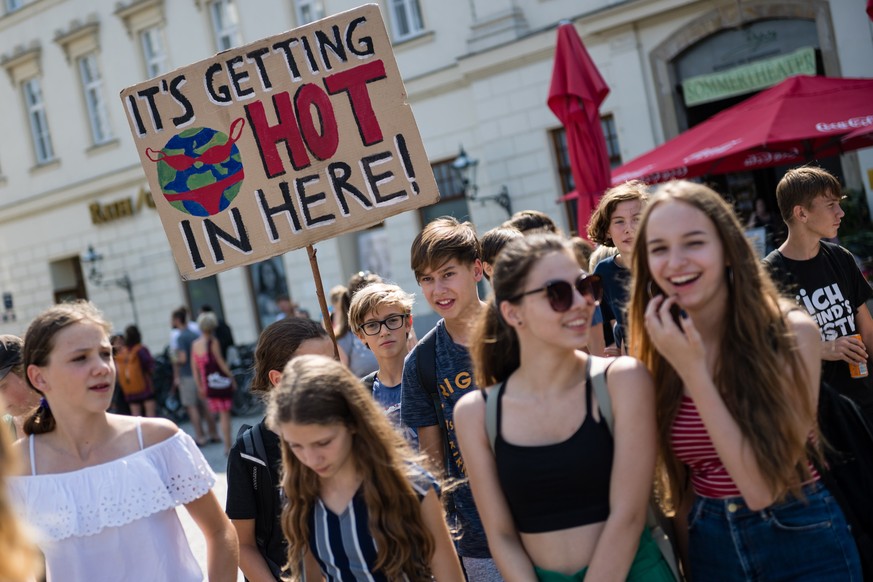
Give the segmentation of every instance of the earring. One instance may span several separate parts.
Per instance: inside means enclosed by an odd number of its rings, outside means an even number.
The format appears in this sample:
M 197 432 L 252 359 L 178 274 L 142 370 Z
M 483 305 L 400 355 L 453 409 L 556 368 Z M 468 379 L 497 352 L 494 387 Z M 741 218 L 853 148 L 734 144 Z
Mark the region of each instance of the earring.
M 730 288 L 734 286 L 734 276 L 733 271 L 731 266 L 727 266 L 726 269 L 727 277 Z

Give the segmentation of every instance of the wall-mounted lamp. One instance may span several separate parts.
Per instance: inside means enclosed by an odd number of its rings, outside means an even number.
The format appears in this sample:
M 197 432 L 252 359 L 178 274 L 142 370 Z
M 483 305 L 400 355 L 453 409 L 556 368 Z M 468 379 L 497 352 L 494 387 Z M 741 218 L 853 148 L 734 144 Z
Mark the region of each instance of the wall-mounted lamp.
M 496 194 L 483 196 L 478 196 L 478 186 L 476 180 L 477 171 L 479 160 L 472 158 L 467 154 L 461 145 L 459 154 L 452 163 L 452 167 L 461 181 L 464 188 L 464 193 L 469 200 L 483 203 L 487 201 L 494 201 L 506 211 L 509 216 L 512 216 L 512 209 L 511 200 L 506 185 L 502 185 L 499 192 Z
M 138 319 L 131 279 L 125 271 L 122 276 L 112 280 L 104 281 L 104 276 L 100 269 L 100 265 L 103 259 L 103 255 L 95 251 L 92 245 L 89 244 L 86 252 L 80 257 L 80 261 L 89 266 L 88 279 L 91 283 L 99 287 L 116 286 L 127 291 L 133 314 L 134 323 L 138 326 Z

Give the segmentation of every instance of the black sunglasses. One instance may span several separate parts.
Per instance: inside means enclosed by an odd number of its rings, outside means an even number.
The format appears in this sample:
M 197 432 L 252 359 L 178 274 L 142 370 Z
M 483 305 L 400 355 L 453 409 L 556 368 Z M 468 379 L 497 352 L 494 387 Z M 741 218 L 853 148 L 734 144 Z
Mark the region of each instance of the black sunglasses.
M 568 311 L 573 303 L 573 287 L 590 302 L 598 305 L 601 300 L 603 291 L 601 278 L 599 275 L 582 273 L 572 283 L 562 280 L 549 281 L 545 286 L 510 297 L 507 301 L 515 301 L 525 296 L 540 292 L 545 290 L 550 306 L 555 312 L 562 313 Z

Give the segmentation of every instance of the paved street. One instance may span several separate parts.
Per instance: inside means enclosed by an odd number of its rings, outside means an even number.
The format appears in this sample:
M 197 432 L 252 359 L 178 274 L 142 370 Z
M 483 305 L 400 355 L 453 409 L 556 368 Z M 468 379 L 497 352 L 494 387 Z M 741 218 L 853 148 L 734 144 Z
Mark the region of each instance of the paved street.
M 215 492 L 223 509 L 225 505 L 227 491 L 226 470 L 226 458 L 223 453 L 223 445 L 219 443 L 207 445 L 201 449 L 217 476 Z M 183 506 L 177 509 L 194 554 L 201 566 L 205 579 L 206 573 L 206 550 L 204 537 Z M 234 438 L 241 424 L 254 424 L 260 421 L 263 415 L 233 418 L 232 434 Z M 181 428 L 193 436 L 190 423 L 182 423 Z M 237 578 L 239 582 L 243 582 L 244 579 L 240 571 Z

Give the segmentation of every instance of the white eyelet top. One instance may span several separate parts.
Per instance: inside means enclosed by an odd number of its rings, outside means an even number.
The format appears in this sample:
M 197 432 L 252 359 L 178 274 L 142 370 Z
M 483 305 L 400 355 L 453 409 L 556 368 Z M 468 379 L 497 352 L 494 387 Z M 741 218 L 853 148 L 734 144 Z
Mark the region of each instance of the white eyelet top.
M 66 473 L 37 475 L 32 434 L 29 442 L 32 475 L 8 478 L 10 497 L 21 518 L 34 529 L 38 544 L 46 557 L 47 580 L 82 581 L 152 582 L 162 580 L 202 582 L 203 575 L 191 551 L 175 509 L 206 494 L 215 483 L 215 475 L 192 438 L 182 431 L 157 444 L 143 448 L 141 429 L 137 426 L 140 450 L 116 460 Z

